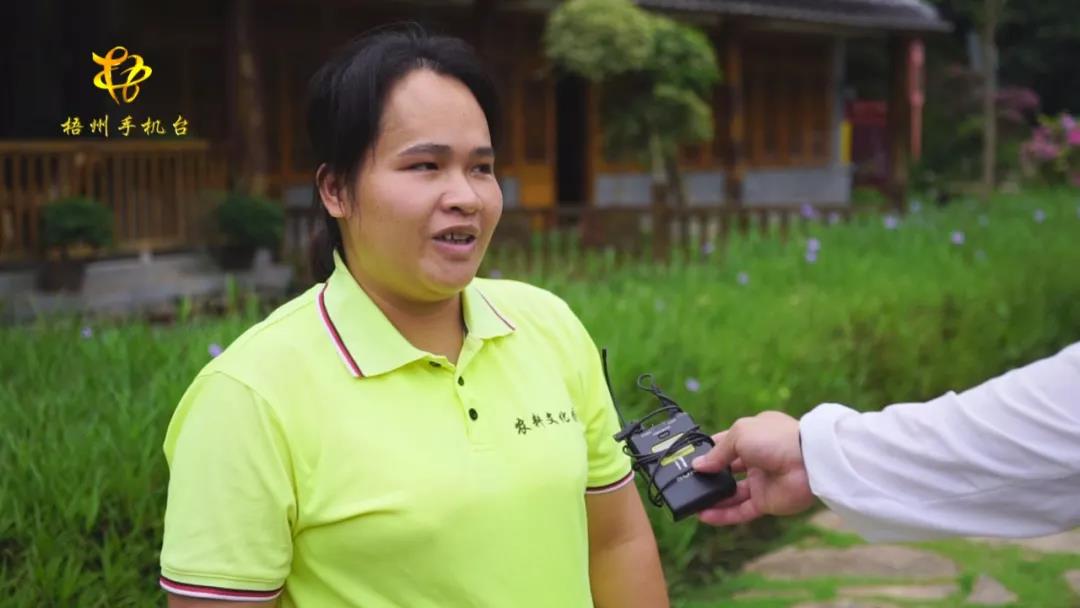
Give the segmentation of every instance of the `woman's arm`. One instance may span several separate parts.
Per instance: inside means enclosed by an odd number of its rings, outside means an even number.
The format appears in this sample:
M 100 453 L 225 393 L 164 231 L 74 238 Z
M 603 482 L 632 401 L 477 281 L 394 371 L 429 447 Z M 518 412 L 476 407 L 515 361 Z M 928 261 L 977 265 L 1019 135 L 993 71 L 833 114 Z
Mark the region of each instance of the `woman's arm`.
M 590 577 L 593 599 L 597 608 L 666 608 L 669 604 L 664 576 L 661 568 L 656 541 L 635 486 L 631 483 L 613 491 L 586 495 L 590 556 Z
M 168 608 L 276 608 L 278 601 L 277 599 L 263 602 L 239 602 L 220 600 L 215 600 L 187 597 L 169 593 L 168 596 Z
M 297 514 L 290 455 L 282 425 L 269 404 L 251 388 L 223 372 L 202 373 L 183 396 L 166 433 L 164 449 L 170 472 L 160 559 L 162 589 L 170 594 L 170 605 L 189 606 L 182 601 L 196 601 L 192 606 L 216 605 L 223 600 L 233 607 L 241 601 L 265 607 L 281 590 L 288 575 L 292 551 L 292 526 Z

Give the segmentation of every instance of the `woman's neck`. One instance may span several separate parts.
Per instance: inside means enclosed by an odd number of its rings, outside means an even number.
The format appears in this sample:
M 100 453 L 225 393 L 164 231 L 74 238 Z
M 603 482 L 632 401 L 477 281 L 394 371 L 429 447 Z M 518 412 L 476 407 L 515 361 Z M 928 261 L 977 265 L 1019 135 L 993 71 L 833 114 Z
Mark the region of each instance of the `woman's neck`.
M 456 364 L 465 336 L 465 326 L 463 318 L 463 306 L 460 292 L 447 300 L 432 302 L 417 302 L 398 296 L 380 288 L 372 282 L 353 273 L 354 279 L 407 341 L 417 348 L 437 355 L 441 355 Z

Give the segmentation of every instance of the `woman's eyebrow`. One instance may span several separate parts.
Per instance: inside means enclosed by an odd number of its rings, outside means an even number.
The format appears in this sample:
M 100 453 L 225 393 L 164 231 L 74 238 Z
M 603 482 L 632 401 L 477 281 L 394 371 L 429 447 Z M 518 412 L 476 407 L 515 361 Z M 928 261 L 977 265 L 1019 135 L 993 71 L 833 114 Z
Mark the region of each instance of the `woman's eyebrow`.
M 449 145 L 426 142 L 413 145 L 399 152 L 398 156 L 404 156 L 424 154 L 439 155 L 446 155 L 450 154 L 452 149 Z M 494 147 L 488 146 L 474 148 L 470 153 L 471 157 L 495 157 Z
M 405 156 L 417 154 L 423 154 L 444 155 L 449 154 L 451 150 L 450 146 L 444 144 L 428 143 L 420 143 L 409 147 L 399 153 L 398 156 Z

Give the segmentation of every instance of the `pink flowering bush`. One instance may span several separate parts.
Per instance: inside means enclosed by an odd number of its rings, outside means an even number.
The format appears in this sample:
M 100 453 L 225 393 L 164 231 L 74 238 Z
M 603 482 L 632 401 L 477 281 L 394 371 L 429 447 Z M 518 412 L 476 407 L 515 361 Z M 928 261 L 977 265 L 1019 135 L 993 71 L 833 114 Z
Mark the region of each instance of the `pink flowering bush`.
M 1066 112 L 1057 117 L 1040 117 L 1039 124 L 1033 131 L 1030 139 L 1021 146 L 1021 164 L 1027 177 L 1036 181 L 1052 185 L 1069 184 L 1080 188 L 1080 125 L 1077 120 Z

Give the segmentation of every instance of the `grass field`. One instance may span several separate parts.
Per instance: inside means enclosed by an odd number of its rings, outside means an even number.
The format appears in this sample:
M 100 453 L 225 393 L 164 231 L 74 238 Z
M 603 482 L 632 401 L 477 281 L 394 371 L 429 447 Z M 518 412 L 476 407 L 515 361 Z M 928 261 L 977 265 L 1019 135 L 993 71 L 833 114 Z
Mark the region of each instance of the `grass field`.
M 924 399 L 951 388 L 962 388 L 1080 339 L 1080 197 L 1075 192 L 1055 191 L 1001 197 L 988 207 L 962 201 L 945 209 L 923 208 L 895 222 L 874 216 L 843 225 L 815 224 L 785 244 L 758 235 L 735 240 L 692 261 L 677 260 L 667 267 L 644 264 L 613 268 L 603 255 L 582 255 L 539 273 L 515 277 L 545 286 L 565 298 L 584 320 L 598 344 L 609 348 L 617 394 L 632 412 L 650 406 L 632 382 L 646 370 L 708 429 L 719 429 L 739 416 L 776 408 L 799 414 L 823 401 L 837 401 L 868 410 L 896 401 Z M 170 327 L 61 318 L 0 330 L 0 604 L 7 606 L 145 606 L 160 602 L 156 566 L 167 473 L 160 446 L 171 410 L 198 369 L 261 315 L 258 303 L 250 300 L 226 318 L 184 318 Z M 704 529 L 691 522 L 673 526 L 662 512 L 651 511 L 674 595 L 685 598 L 747 582 L 732 574 L 745 559 L 790 538 L 799 524 L 771 521 L 732 530 Z M 956 551 L 960 561 L 997 560 L 1004 571 L 1016 565 L 1009 553 Z M 496 255 L 485 270 L 498 271 Z M 1062 593 L 1052 585 L 1041 593 Z

